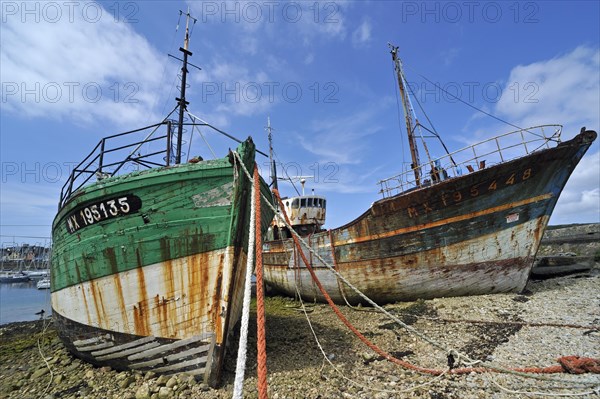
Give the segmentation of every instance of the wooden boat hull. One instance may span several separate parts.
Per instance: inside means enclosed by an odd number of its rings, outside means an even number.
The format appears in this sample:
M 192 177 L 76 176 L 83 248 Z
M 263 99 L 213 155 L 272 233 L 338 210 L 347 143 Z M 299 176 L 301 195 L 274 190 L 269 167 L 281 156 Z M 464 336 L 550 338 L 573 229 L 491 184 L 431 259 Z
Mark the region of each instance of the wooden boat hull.
M 59 211 L 53 224 L 53 246 L 51 299 L 54 317 L 60 337 L 73 354 L 94 364 L 110 366 L 118 370 L 129 369 L 169 374 L 184 372 L 194 375 L 213 386 L 218 384 L 228 337 L 240 317 L 248 238 L 250 182 L 231 158 L 153 169 L 103 180 L 77 191 Z M 237 149 L 247 168 L 254 166 L 254 145 L 248 140 Z M 264 221 L 273 216 L 270 210 L 263 206 Z M 268 186 L 262 181 L 261 191 L 268 194 Z
M 571 173 L 596 137 L 596 132 L 586 131 L 554 148 L 539 151 L 518 159 L 447 180 L 430 187 L 424 187 L 375 202 L 368 211 L 355 220 L 330 232 L 320 232 L 306 238 L 314 251 L 365 294 L 379 303 L 447 296 L 473 295 L 522 290 L 526 283 L 544 231 L 560 194 Z M 296 287 L 305 299 L 323 301 L 322 296 L 289 239 L 265 243 L 263 258 L 265 280 L 271 288 L 291 296 L 296 295 Z M 333 300 L 339 303 L 365 302 L 305 249 L 318 277 Z
M 589 271 L 594 265 L 594 256 L 559 256 L 547 256 L 536 259 L 533 266 L 531 273 L 533 277 L 541 278 L 564 275 L 574 273 Z

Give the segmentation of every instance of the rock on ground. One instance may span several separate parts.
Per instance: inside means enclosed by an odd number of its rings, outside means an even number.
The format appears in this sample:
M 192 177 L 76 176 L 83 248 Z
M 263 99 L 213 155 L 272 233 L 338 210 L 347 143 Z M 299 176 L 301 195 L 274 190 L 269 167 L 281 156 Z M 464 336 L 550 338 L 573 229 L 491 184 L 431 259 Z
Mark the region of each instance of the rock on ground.
M 431 341 L 415 336 L 383 315 L 370 309 L 341 307 L 343 313 L 371 341 L 397 358 L 422 367 L 447 370 L 449 349 L 453 349 L 476 361 L 499 368 L 555 366 L 557 357 L 574 355 L 600 359 L 600 263 L 585 273 L 529 282 L 524 292 L 470 297 L 444 298 L 386 305 L 388 311 Z M 536 379 L 501 373 L 432 376 L 407 369 L 387 361 L 367 347 L 340 322 L 326 304 L 304 304 L 318 344 L 298 302 L 280 297 L 266 298 L 268 391 L 270 398 L 422 398 L 431 399 L 508 398 L 523 397 L 532 392 L 544 393 L 543 397 L 597 397 L 600 387 L 600 374 L 567 374 L 533 375 Z M 66 351 L 49 320 L 27 323 L 14 323 L 0 327 L 0 397 L 8 399 L 48 398 L 127 399 L 152 399 L 231 398 L 233 387 L 236 347 L 226 359 L 222 387 L 214 390 L 186 375 L 165 377 L 150 373 L 121 372 L 105 368 L 96 368 L 70 356 Z M 244 398 L 257 398 L 256 330 L 250 329 Z M 251 325 L 255 325 L 255 310 L 251 314 Z

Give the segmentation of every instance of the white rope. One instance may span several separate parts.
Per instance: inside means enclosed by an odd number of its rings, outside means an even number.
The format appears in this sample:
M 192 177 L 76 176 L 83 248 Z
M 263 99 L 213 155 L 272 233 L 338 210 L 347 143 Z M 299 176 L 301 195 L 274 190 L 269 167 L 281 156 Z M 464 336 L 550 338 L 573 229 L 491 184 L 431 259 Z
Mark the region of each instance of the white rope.
M 280 218 L 292 234 L 296 236 L 304 247 L 312 254 L 349 287 L 368 303 L 404 328 L 411 332 L 432 345 L 433 346 L 447 353 L 450 353 L 450 349 L 437 342 L 434 341 L 405 323 L 383 308 L 367 296 L 350 282 L 331 265 L 320 256 L 293 228 L 277 211 L 268 199 L 265 198 L 268 206 L 274 211 L 276 216 Z M 243 170 L 248 177 L 251 178 L 249 173 L 241 161 L 240 163 Z M 239 155 L 234 151 L 234 156 L 239 157 Z M 474 361 L 465 356 L 462 357 Z
M 598 395 L 600 394 L 600 385 L 591 391 L 579 392 L 557 393 L 550 392 L 528 391 L 519 391 L 510 389 L 503 386 L 498 383 L 491 375 L 491 373 L 486 373 L 481 375 L 485 379 L 486 375 L 491 382 L 500 389 L 506 392 L 517 395 L 533 396 L 558 397 L 565 397 L 586 396 L 595 394 Z
M 247 344 L 249 320 L 249 314 L 251 295 L 251 282 L 254 260 L 255 236 L 255 206 L 254 201 L 255 191 L 254 184 L 252 184 L 251 197 L 251 205 L 250 226 L 246 267 L 246 278 L 244 288 L 244 292 L 242 314 L 240 334 L 238 349 L 238 353 L 233 393 L 233 399 L 243 399 L 242 394 L 246 363 L 247 351 Z M 243 162 L 240 162 L 241 166 L 245 168 Z M 249 177 L 251 184 L 254 180 Z M 238 156 L 237 152 L 233 153 Z
M 45 388 L 41 395 L 42 396 L 47 392 L 51 385 L 53 380 L 54 374 L 52 368 L 46 359 L 41 347 L 41 341 L 44 337 L 45 334 L 51 323 L 48 319 L 43 319 L 43 328 L 42 332 L 41 337 L 38 337 L 37 342 L 37 346 L 39 354 L 48 369 L 50 374 L 48 383 Z
M 558 383 L 565 383 L 574 385 L 573 381 L 557 378 L 551 378 L 535 374 L 516 371 L 501 367 L 495 366 L 486 362 L 471 359 L 466 355 L 453 348 L 448 348 L 403 322 L 398 318 L 372 300 L 350 282 L 331 265 L 327 262 L 313 249 L 306 242 L 278 212 L 276 208 L 272 205 L 270 200 L 263 195 L 266 203 L 283 222 L 292 234 L 297 237 L 303 246 L 349 287 L 372 306 L 405 329 L 425 341 L 448 354 L 459 355 L 459 361 L 467 366 L 470 364 L 476 364 L 480 363 L 485 367 L 492 370 L 525 378 L 547 381 Z M 242 169 L 251 180 L 251 176 L 244 164 L 240 162 Z M 595 385 L 598 383 L 584 382 L 578 383 L 584 386 Z M 235 157 L 239 157 L 238 153 L 234 152 Z
M 325 352 L 317 336 L 299 291 L 297 285 L 295 285 L 296 292 L 299 298 L 301 309 L 303 312 L 316 343 L 324 358 L 337 373 L 344 379 L 354 385 L 366 390 L 397 394 L 410 392 L 432 384 L 443 378 L 447 373 L 449 369 L 446 370 L 441 374 L 422 384 L 402 390 L 394 390 L 380 389 L 362 384 L 348 377 L 334 365 Z

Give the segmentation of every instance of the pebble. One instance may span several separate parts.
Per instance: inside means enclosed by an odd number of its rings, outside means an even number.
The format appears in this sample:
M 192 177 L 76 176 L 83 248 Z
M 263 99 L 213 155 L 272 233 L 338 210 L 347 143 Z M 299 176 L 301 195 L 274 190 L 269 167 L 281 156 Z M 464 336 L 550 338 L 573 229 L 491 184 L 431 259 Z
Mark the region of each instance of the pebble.
M 150 386 L 147 383 L 143 383 L 137 390 L 135 394 L 135 399 L 150 399 L 151 394 L 150 390 Z
M 269 398 L 342 398 L 387 399 L 402 398 L 441 399 L 517 398 L 510 391 L 547 393 L 548 397 L 568 394 L 579 397 L 596 387 L 600 386 L 600 374 L 562 374 L 551 377 L 564 382 L 552 383 L 503 374 L 485 375 L 474 373 L 460 376 L 446 375 L 436 378 L 404 369 L 382 359 L 349 332 L 325 304 L 311 304 L 310 320 L 333 367 L 324 359 L 313 338 L 304 315 L 289 308 L 290 300 L 278 297 L 267 297 L 266 302 L 268 375 Z M 526 302 L 515 301 L 515 293 L 456 298 L 441 298 L 417 302 L 419 307 L 428 310 L 426 314 L 410 314 L 417 320 L 411 326 L 433 340 L 474 358 L 500 367 L 553 366 L 559 356 L 572 355 L 600 358 L 599 333 L 592 328 L 600 328 L 600 263 L 590 273 L 529 282 Z M 36 398 L 47 399 L 224 399 L 232 396 L 236 348 L 233 344 L 224 365 L 221 388 L 213 389 L 186 373 L 166 377 L 152 372 L 118 372 L 108 367 L 96 368 L 67 354 L 51 325 L 46 331 L 43 350 L 53 372 L 53 382 L 49 385 L 49 372 L 35 345 L 20 352 L 0 350 L 0 399 Z M 424 367 L 443 369 L 447 367 L 447 353 L 401 329 L 390 330 L 387 318 L 366 308 L 360 311 L 341 307 L 344 314 L 375 344 L 406 361 Z M 24 339 L 39 332 L 22 326 L 36 327 L 34 323 L 0 326 L 0 337 L 3 346 L 12 339 Z M 256 369 L 246 370 L 244 398 L 258 398 Z M 528 323 L 565 323 L 582 325 L 590 328 L 564 328 L 549 326 L 507 326 L 504 321 L 518 321 Z M 400 317 L 416 303 L 396 303 L 384 307 Z M 248 346 L 248 364 L 256 364 L 256 345 Z M 497 323 L 483 324 L 438 321 L 439 319 L 458 321 L 475 319 Z M 249 343 L 256 342 L 255 330 L 250 330 Z

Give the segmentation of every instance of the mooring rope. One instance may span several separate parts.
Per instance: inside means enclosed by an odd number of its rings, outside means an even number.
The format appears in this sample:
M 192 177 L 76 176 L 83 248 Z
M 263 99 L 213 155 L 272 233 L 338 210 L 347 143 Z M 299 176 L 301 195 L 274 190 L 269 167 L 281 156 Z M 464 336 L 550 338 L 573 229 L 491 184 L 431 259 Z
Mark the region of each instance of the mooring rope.
M 531 373 L 542 374 L 561 373 L 565 372 L 580 373 L 589 372 L 600 373 L 600 363 L 597 359 L 585 358 L 580 358 L 576 356 L 565 356 L 558 359 L 559 365 L 542 368 L 538 367 L 513 368 L 511 369 L 488 365 L 476 368 L 471 367 L 484 362 L 472 359 L 454 349 L 450 349 L 446 353 L 452 358 L 454 363 L 467 365 L 467 367 L 450 369 L 449 374 L 467 374 L 472 373 L 499 372 L 550 381 L 558 381 L 554 379 L 549 379 L 544 377 L 531 375 Z M 421 367 L 399 359 L 384 351 L 369 340 L 352 325 L 335 304 L 322 285 L 300 247 L 300 238 L 292 228 L 292 238 L 300 250 L 300 254 L 310 274 L 328 303 L 340 320 L 365 344 L 385 359 L 409 369 L 433 375 L 439 375 L 446 372 L 446 370 L 434 369 Z M 428 343 L 435 342 L 436 347 L 443 348 L 443 346 L 419 332 L 418 335 L 424 337 Z M 283 204 L 277 190 L 273 190 L 282 210 Z M 283 214 L 287 225 L 291 227 L 287 215 L 283 209 Z M 361 297 L 365 295 L 356 288 L 355 290 Z M 374 304 L 380 308 L 376 303 L 369 299 L 370 303 Z M 311 248 L 307 248 L 319 257 Z M 336 275 L 341 276 L 335 269 Z M 417 331 L 411 327 L 410 331 Z M 327 265 L 321 258 L 320 260 Z M 570 381 L 562 381 L 570 383 Z
M 250 214 L 248 250 L 246 268 L 243 302 L 240 336 L 238 348 L 238 355 L 237 359 L 233 393 L 233 399 L 243 399 L 243 387 L 247 353 L 247 345 L 249 318 L 250 303 L 251 297 L 251 281 L 254 258 L 255 242 L 255 204 L 253 200 L 255 196 L 255 185 L 253 183 L 251 193 L 251 210 Z M 240 158 L 240 164 L 245 170 L 245 166 Z M 238 158 L 239 156 L 235 151 L 234 153 Z
M 356 386 L 366 390 L 396 394 L 410 392 L 431 385 L 444 376 L 449 369 L 445 372 L 424 383 L 420 384 L 416 386 L 401 390 L 396 390 L 380 389 L 362 384 L 348 377 L 340 370 L 336 367 L 327 355 L 317 336 L 299 291 L 297 286 L 295 286 L 296 294 L 298 295 L 301 309 L 304 314 L 315 341 L 326 362 L 345 380 Z
M 41 345 L 41 341 L 44 337 L 45 334 L 51 323 L 51 320 L 46 324 L 47 319 L 43 319 L 42 322 L 43 329 L 42 330 L 41 335 L 37 340 L 37 345 L 38 351 L 40 356 L 44 362 L 50 374 L 48 383 L 45 388 L 41 395 L 44 395 L 49 389 L 52 383 L 54 376 L 54 372 L 51 367 L 42 351 Z
M 255 204 L 255 223 L 256 245 L 256 291 L 257 307 L 256 311 L 257 315 L 257 373 L 258 378 L 257 382 L 259 399 L 268 399 L 267 368 L 266 341 L 264 300 L 263 283 L 262 241 L 262 230 L 260 179 L 256 164 L 254 170 L 253 191 L 254 192 L 253 201 Z
M 369 340 L 352 325 L 335 304 L 322 285 L 308 261 L 301 247 L 301 243 L 314 255 L 332 272 L 361 297 L 378 310 L 407 330 L 437 348 L 443 350 L 454 363 L 467 365 L 468 367 L 451 369 L 448 373 L 457 375 L 472 373 L 498 372 L 520 376 L 526 378 L 563 383 L 573 384 L 573 381 L 550 378 L 531 374 L 533 373 L 540 374 L 571 372 L 570 362 L 575 365 L 574 372 L 599 372 L 594 370 L 600 363 L 597 359 L 573 357 L 565 357 L 558 359 L 561 365 L 542 368 L 535 367 L 510 369 L 491 365 L 477 368 L 469 367 L 482 361 L 472 359 L 454 349 L 449 349 L 403 322 L 369 298 L 337 271 L 307 244 L 291 226 L 278 190 L 274 189 L 273 193 L 278 202 L 283 214 L 283 221 L 290 231 L 295 244 L 299 249 L 300 254 L 313 280 L 338 318 L 366 345 L 385 359 L 391 362 L 411 370 L 433 375 L 440 375 L 444 370 L 424 368 L 399 359 L 384 351 Z M 243 163 L 241 163 L 242 169 L 250 180 L 250 174 Z M 265 198 L 269 207 L 277 214 L 277 209 Z M 596 385 L 596 383 L 586 382 L 580 382 L 581 385 Z M 565 362 L 561 362 L 564 358 Z

